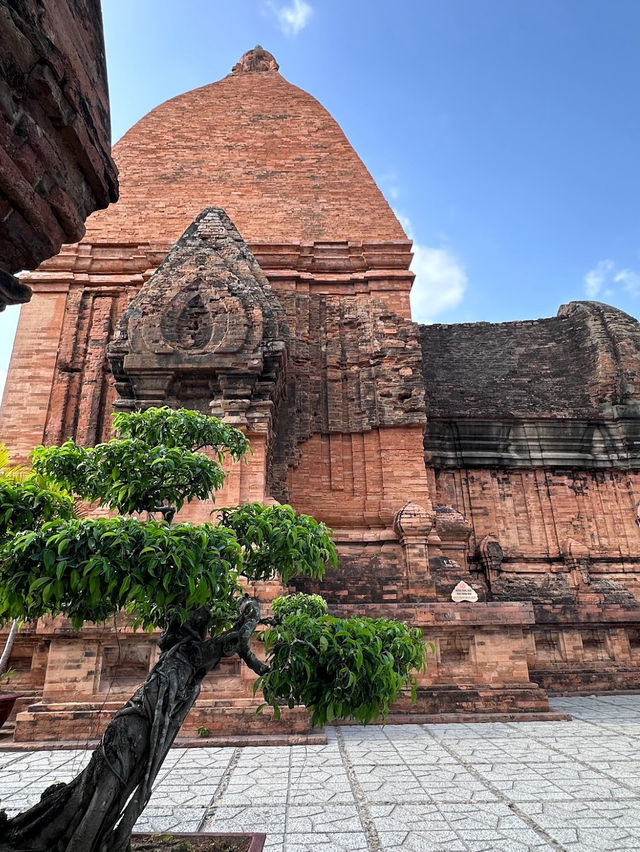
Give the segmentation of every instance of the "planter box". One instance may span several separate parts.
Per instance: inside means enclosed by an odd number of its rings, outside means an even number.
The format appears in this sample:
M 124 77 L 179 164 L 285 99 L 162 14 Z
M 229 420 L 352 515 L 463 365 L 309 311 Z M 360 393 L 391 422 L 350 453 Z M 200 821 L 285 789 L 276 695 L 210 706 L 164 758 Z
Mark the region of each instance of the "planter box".
M 11 713 L 15 702 L 18 698 L 22 697 L 22 693 L 4 692 L 0 694 L 0 727 L 5 723 Z
M 206 841 L 215 839 L 233 841 L 247 840 L 246 852 L 262 852 L 266 837 L 265 833 L 223 833 L 201 832 L 156 832 L 143 834 L 137 833 L 132 834 L 132 840 L 147 840 L 151 838 L 169 838 L 173 840 L 185 840 L 192 844 L 195 852 L 206 849 Z M 132 852 L 136 852 L 137 848 L 134 844 Z M 167 846 L 168 851 L 172 848 Z

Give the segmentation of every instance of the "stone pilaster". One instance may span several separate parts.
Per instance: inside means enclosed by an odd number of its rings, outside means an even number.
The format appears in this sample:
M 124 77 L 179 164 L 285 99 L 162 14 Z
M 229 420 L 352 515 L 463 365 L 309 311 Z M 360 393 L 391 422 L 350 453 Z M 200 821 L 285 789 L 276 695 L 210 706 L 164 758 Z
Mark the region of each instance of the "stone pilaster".
M 435 589 L 430 572 L 427 543 L 427 539 L 434 523 L 434 513 L 413 502 L 407 502 L 397 513 L 394 520 L 394 529 L 400 541 L 403 551 L 405 562 L 404 590 L 406 595 L 411 596 L 419 595 L 426 599 L 435 597 Z

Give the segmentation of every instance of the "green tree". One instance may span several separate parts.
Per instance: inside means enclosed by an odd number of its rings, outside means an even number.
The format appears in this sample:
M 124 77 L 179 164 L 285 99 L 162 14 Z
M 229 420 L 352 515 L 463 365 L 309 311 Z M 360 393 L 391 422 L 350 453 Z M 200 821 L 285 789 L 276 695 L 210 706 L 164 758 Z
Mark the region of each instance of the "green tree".
M 76 506 L 70 495 L 63 489 L 39 474 L 26 467 L 11 465 L 9 450 L 0 443 L 0 544 L 4 543 L 19 531 L 26 529 L 36 529 L 45 522 L 54 518 L 69 519 L 76 516 Z M 5 645 L 0 656 L 0 679 L 5 675 L 14 642 L 20 626 L 20 618 L 12 619 Z
M 150 798 L 153 782 L 185 718 L 197 698 L 203 677 L 226 657 L 236 655 L 258 675 L 257 687 L 278 716 L 282 705 L 305 704 L 317 724 L 349 716 L 365 724 L 385 714 L 402 687 L 415 684 L 413 672 L 424 664 L 424 646 L 419 632 L 387 619 L 331 618 L 321 597 L 296 595 L 275 600 L 272 619 L 262 619 L 259 602 L 242 592 L 241 578 L 253 581 L 279 576 L 285 584 L 299 576 L 322 577 L 326 566 L 338 563 L 328 528 L 308 516 L 296 514 L 290 506 L 252 504 L 220 510 L 218 524 L 173 522 L 174 513 L 190 500 L 211 497 L 224 481 L 224 459 L 240 460 L 249 450 L 245 435 L 217 420 L 188 410 L 153 409 L 114 416 L 117 438 L 94 448 L 81 448 L 71 440 L 59 447 L 37 448 L 32 454 L 34 477 L 21 483 L 0 478 L 0 523 L 11 524 L 0 537 L 0 621 L 66 615 L 77 629 L 85 621 L 101 621 L 125 609 L 142 628 L 161 628 L 159 661 L 125 706 L 115 714 L 85 770 L 69 783 L 51 786 L 36 806 L 9 820 L 0 814 L 0 850 L 40 852 L 126 852 L 133 826 Z M 118 511 L 114 518 L 75 518 L 64 492 L 55 506 L 36 484 L 40 475 L 84 499 Z M 255 634 L 264 641 L 266 660 L 260 660 L 250 645 Z

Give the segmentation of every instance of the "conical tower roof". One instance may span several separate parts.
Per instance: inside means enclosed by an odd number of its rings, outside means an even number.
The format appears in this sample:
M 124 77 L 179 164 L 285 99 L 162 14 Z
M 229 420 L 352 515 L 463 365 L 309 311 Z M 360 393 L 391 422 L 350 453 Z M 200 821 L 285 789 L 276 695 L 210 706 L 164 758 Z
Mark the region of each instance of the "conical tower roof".
M 89 218 L 85 242 L 129 243 L 134 242 L 173 243 L 201 210 L 212 205 L 224 208 L 247 241 L 268 243 L 407 240 L 404 232 L 376 184 L 340 128 L 316 99 L 281 77 L 275 58 L 259 47 L 245 54 L 229 75 L 217 82 L 188 92 L 159 105 L 133 126 L 113 149 L 120 174 L 120 202 Z

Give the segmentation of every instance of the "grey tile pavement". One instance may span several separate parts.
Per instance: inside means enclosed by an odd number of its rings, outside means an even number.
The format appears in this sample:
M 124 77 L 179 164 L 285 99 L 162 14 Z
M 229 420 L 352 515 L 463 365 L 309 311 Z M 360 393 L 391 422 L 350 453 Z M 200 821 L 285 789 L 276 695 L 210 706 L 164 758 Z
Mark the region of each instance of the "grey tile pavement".
M 405 852 L 499 852 L 503 850 L 551 850 L 571 852 L 640 850 L 640 695 L 554 698 L 554 708 L 572 714 L 571 722 L 498 723 L 328 728 L 328 745 L 320 746 L 172 749 L 159 775 L 150 804 L 139 823 L 139 830 L 266 831 L 266 852 Z M 87 751 L 0 752 L 0 802 L 10 815 L 37 801 L 42 791 L 54 781 L 68 781 L 86 765 Z

